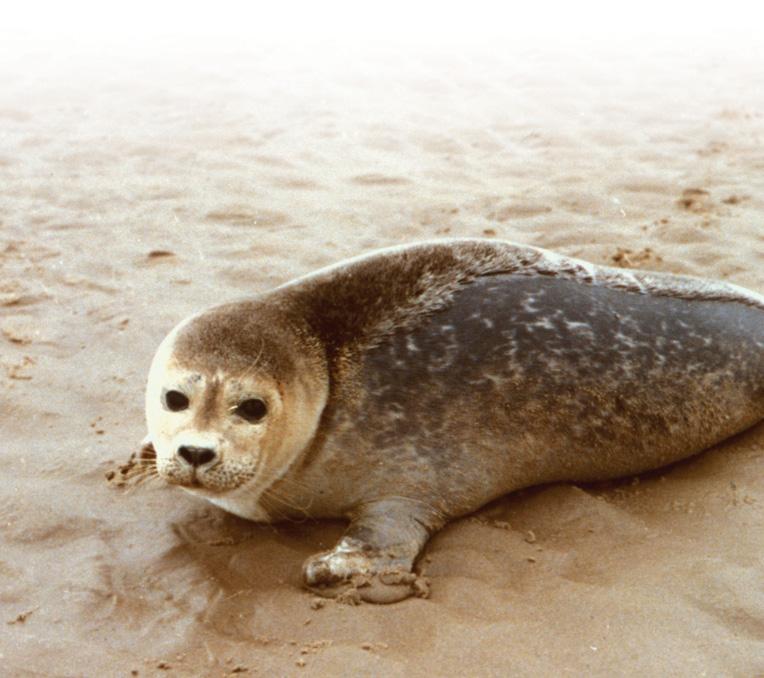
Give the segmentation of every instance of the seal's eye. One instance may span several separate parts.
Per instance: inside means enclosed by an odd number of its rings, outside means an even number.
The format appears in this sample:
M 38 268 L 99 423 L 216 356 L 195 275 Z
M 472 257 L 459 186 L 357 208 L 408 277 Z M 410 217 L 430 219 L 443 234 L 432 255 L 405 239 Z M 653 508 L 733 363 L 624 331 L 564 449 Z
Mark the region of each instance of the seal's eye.
M 168 409 L 172 411 L 179 411 L 187 409 L 189 405 L 189 400 L 187 396 L 180 392 L 175 390 L 166 391 L 165 398 L 165 403 Z
M 264 401 L 254 398 L 256 399 L 249 399 L 242 402 L 235 408 L 234 413 L 251 423 L 254 423 L 262 419 L 267 414 L 267 408 Z

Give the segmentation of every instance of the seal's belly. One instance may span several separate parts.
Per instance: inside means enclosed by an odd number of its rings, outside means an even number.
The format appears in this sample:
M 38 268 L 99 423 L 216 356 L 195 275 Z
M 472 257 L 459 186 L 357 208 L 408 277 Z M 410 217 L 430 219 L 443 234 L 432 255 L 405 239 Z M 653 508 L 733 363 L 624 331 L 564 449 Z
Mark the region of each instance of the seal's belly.
M 389 340 L 368 353 L 363 364 L 365 400 L 358 403 L 358 416 L 371 446 L 378 449 L 417 448 L 419 457 L 437 465 L 442 474 L 464 473 L 468 464 L 488 463 L 486 473 L 469 473 L 487 486 L 496 486 L 499 493 L 522 485 L 558 479 L 591 480 L 638 472 L 684 458 L 764 418 L 764 311 L 740 303 L 705 301 L 634 293 L 552 277 L 501 275 L 483 278 L 458 293 L 451 306 L 431 316 L 413 330 L 400 330 Z

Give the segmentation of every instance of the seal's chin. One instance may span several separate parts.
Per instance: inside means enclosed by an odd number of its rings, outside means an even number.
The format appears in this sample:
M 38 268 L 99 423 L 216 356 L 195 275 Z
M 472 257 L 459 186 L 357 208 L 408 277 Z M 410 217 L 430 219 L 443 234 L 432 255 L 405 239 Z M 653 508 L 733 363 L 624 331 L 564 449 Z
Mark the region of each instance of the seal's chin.
M 164 473 L 160 472 L 159 475 L 167 484 L 179 486 L 183 489 L 195 491 L 208 491 L 220 492 L 214 486 L 208 487 L 200 477 L 199 478 L 193 470 L 189 473 Z
M 189 483 L 180 484 L 181 489 L 194 495 L 205 498 L 218 497 L 228 492 L 228 488 L 222 489 L 210 488 L 203 485 L 197 481 L 193 481 Z
M 182 482 L 175 482 L 185 489 L 206 492 L 213 492 L 217 493 L 221 491 L 219 488 L 210 487 L 206 486 L 202 478 L 192 469 L 190 479 L 185 480 Z
M 215 496 L 240 489 L 246 483 L 246 479 L 227 479 L 224 483 L 219 479 L 214 477 L 210 478 L 203 475 L 194 474 L 189 478 L 181 481 L 175 480 L 169 481 L 173 484 L 181 486 L 184 489 L 201 496 Z

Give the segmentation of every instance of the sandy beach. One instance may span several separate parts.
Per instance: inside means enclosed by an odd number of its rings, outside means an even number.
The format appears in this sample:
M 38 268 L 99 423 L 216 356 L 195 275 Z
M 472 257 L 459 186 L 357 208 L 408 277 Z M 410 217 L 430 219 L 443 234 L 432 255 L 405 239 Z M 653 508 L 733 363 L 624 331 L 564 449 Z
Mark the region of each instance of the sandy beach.
M 764 676 L 764 425 L 695 458 L 643 477 L 594 486 L 554 485 L 519 492 L 445 528 L 430 542 L 419 568 L 431 581 L 431 596 L 388 606 L 351 606 L 320 600 L 300 587 L 303 559 L 337 539 L 344 525 L 324 522 L 262 526 L 239 519 L 158 481 L 120 488 L 104 477 L 136 450 L 144 435 L 143 390 L 149 363 L 160 340 L 181 318 L 212 304 L 262 291 L 300 274 L 373 248 L 435 237 L 494 237 L 540 246 L 599 263 L 720 278 L 764 293 L 764 58 L 752 45 L 660 42 L 649 45 L 474 46 L 467 48 L 213 46 L 93 51 L 0 48 L 0 463 L 0 674 L 7 676 Z

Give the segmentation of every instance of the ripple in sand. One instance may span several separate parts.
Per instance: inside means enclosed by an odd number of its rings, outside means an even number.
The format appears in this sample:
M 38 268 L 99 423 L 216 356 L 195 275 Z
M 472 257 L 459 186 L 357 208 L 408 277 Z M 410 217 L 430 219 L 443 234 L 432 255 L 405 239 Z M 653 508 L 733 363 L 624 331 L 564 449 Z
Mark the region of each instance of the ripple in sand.
M 284 177 L 276 177 L 271 180 L 272 185 L 278 188 L 300 190 L 313 190 L 321 188 L 319 184 L 309 179 L 292 178 Z
M 289 221 L 289 217 L 285 213 L 267 210 L 263 210 L 251 211 L 245 208 L 232 207 L 209 212 L 205 217 L 207 221 L 215 223 L 226 223 L 237 226 L 248 226 L 269 227 L 285 225 Z
M 38 322 L 34 319 L 26 316 L 10 316 L 0 321 L 0 333 L 6 339 L 12 343 L 19 345 L 26 345 L 40 340 L 42 336 Z
M 356 184 L 367 186 L 377 186 L 402 185 L 410 183 L 408 179 L 401 177 L 390 176 L 373 173 L 353 176 L 350 181 Z
M 62 223 L 57 223 L 51 224 L 46 228 L 49 230 L 60 231 L 79 230 L 91 228 L 93 227 L 93 224 L 88 223 L 84 222 L 66 222 Z
M 521 203 L 516 203 L 499 207 L 489 212 L 486 216 L 492 220 L 502 222 L 507 221 L 511 219 L 526 218 L 548 213 L 552 211 L 552 207 L 529 203 L 525 204 Z
M 429 153 L 440 155 L 460 155 L 464 153 L 463 147 L 449 136 L 445 135 L 432 135 L 420 139 L 416 141 L 420 148 Z
M 639 179 L 626 182 L 618 183 L 613 186 L 613 190 L 641 194 L 639 193 L 664 195 L 669 193 L 673 190 L 670 185 L 659 180 L 652 180 L 646 179 L 642 180 Z
M 45 292 L 32 292 L 21 280 L 5 280 L 0 283 L 0 306 L 8 307 L 15 306 L 25 306 L 38 303 L 47 299 L 50 295 Z
M 260 155 L 256 155 L 251 158 L 259 164 L 270 167 L 276 167 L 288 169 L 293 167 L 292 163 L 276 156 Z
M 32 115 L 26 111 L 22 111 L 13 109 L 0 109 L 0 119 L 9 120 L 15 122 L 27 122 L 32 119 Z

